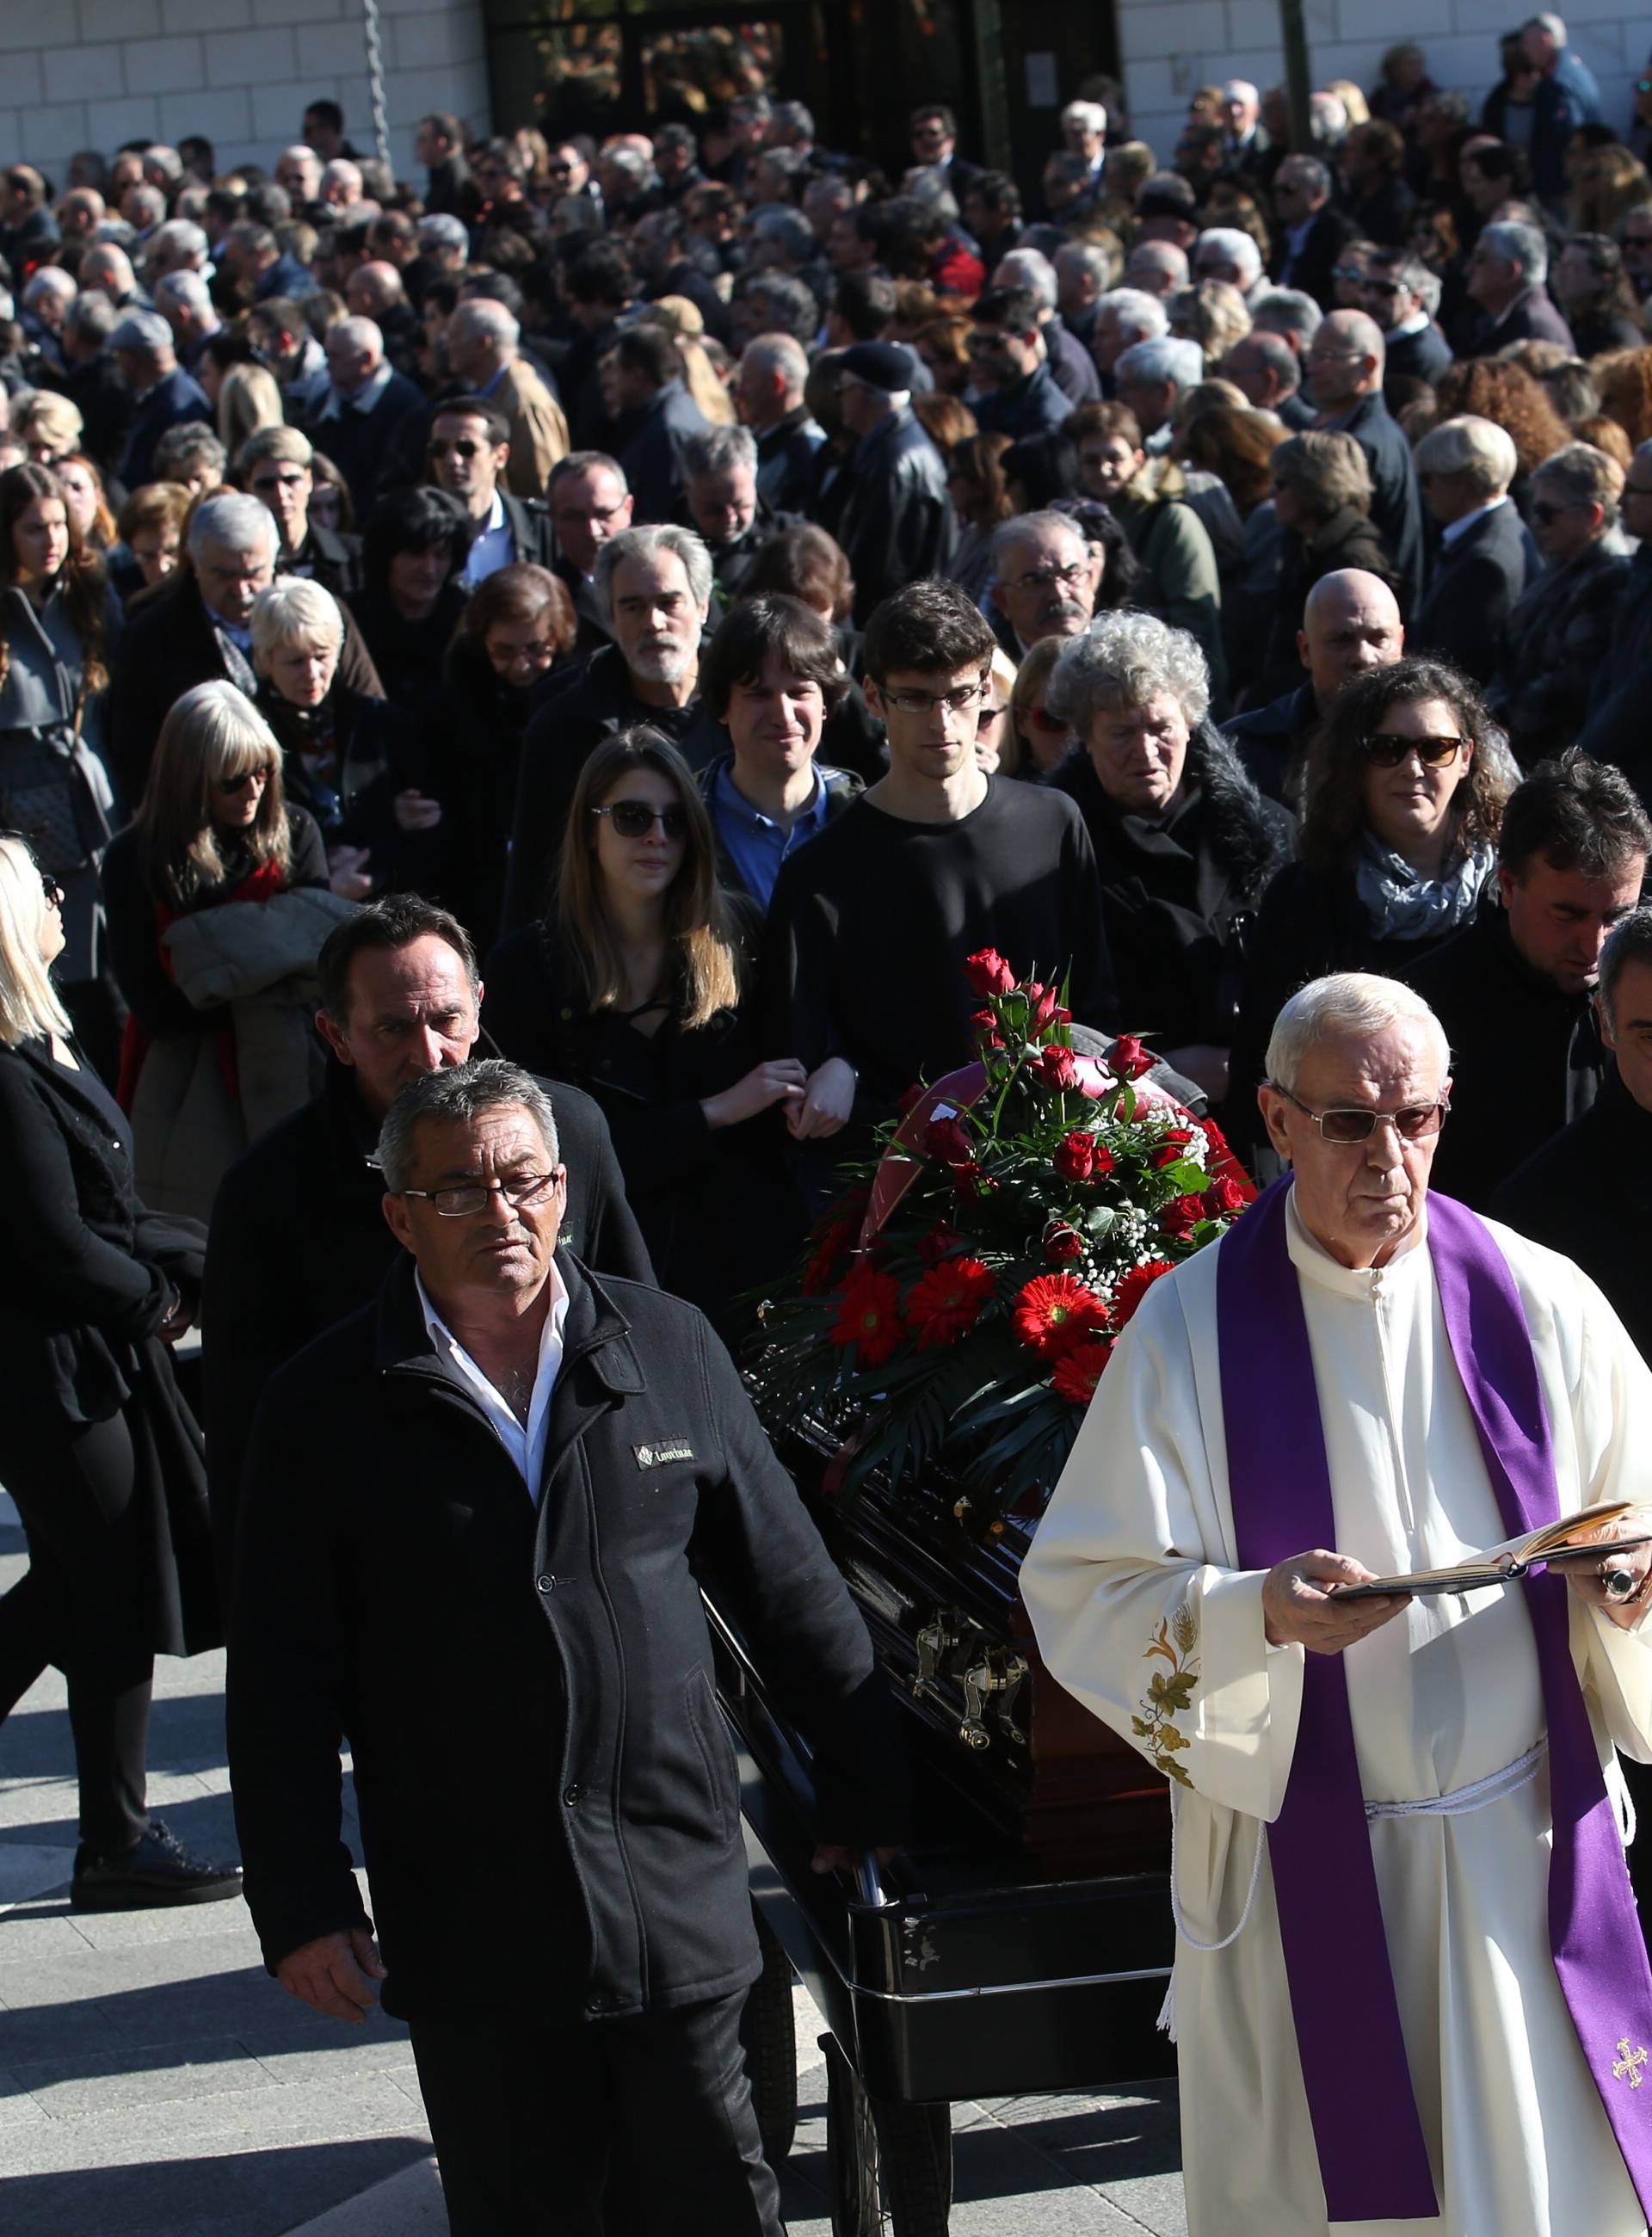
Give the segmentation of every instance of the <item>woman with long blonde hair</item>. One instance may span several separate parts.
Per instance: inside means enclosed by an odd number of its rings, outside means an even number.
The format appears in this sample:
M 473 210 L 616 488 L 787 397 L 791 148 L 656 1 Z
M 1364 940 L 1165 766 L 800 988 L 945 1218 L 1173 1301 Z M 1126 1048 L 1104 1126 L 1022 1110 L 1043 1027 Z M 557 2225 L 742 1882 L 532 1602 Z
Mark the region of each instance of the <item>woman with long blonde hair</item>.
M 530 1069 L 585 1088 L 605 1112 L 627 1191 L 662 1285 L 701 1304 L 727 1332 L 736 1329 L 735 1299 L 784 1265 L 802 1224 L 785 1178 L 777 1108 L 802 1097 L 806 1073 L 796 1059 L 760 1059 L 753 984 L 757 913 L 721 888 L 713 819 L 685 761 L 660 733 L 641 725 L 607 738 L 587 760 L 576 787 L 559 857 L 555 894 L 542 921 L 507 936 L 488 961 L 484 1022 L 504 1054 Z
M 193 1653 L 218 1643 L 201 1435 L 177 1390 L 168 1347 L 187 1330 L 199 1296 L 206 1232 L 184 1221 L 155 1219 L 135 1191 L 128 1123 L 77 1046 L 50 973 L 64 945 L 61 887 L 17 835 L 0 835 L 0 1138 L 4 1143 L 8 1186 L 0 1194 L 0 1253 L 13 1271 L 0 1312 L 8 1368 L 0 1382 L 0 1477 L 16 1501 L 29 1545 L 30 1569 L 0 1603 L 0 1719 L 51 1663 L 64 1671 L 78 1781 L 80 1840 L 69 1898 L 75 1910 L 123 1910 L 237 1895 L 239 1871 L 192 1858 L 146 1809 L 145 1758 L 154 1654 Z
M 233 683 L 214 680 L 182 695 L 165 717 L 135 818 L 111 843 L 103 868 L 113 969 L 130 1013 L 121 1062 L 120 1101 L 133 1112 L 141 1185 L 160 1210 L 208 1208 L 217 1177 L 257 1130 L 244 1103 L 241 996 L 267 993 L 313 959 L 347 903 L 333 904 L 324 837 L 312 815 L 285 800 L 281 746 L 264 719 Z M 198 981 L 187 959 L 200 955 L 203 934 L 182 935 L 181 925 L 211 913 L 217 978 Z M 307 1071 L 270 1086 L 269 1099 L 307 1100 Z M 268 904 L 314 895 L 302 910 L 268 914 Z M 268 1117 L 261 1072 L 258 1109 Z

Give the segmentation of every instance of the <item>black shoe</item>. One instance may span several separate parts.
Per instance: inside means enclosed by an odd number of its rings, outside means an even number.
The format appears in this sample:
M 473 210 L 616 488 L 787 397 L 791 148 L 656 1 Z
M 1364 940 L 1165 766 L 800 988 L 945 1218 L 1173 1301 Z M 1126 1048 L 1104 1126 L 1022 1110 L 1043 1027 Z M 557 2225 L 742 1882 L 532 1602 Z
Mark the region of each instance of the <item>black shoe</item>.
M 112 1856 L 93 1857 L 83 1845 L 78 1852 L 71 1886 L 70 1908 L 84 1911 L 116 1911 L 214 1901 L 238 1897 L 243 1890 L 241 1867 L 193 1857 L 157 1818 L 135 1846 Z

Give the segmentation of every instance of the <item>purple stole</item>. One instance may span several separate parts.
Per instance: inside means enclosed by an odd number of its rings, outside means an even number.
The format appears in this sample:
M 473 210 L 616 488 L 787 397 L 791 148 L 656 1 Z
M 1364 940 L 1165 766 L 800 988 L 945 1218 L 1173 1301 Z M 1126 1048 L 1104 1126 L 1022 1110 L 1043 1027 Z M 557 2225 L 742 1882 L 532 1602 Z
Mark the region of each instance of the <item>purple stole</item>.
M 1330 2221 L 1430 2219 L 1439 2212 L 1406 2056 L 1362 1796 L 1343 1657 L 1306 1653 L 1299 1729 L 1282 1811 L 1265 1833 L 1297 2039 Z M 1579 2040 L 1643 2209 L 1652 2215 L 1652 2089 L 1635 2087 L 1652 2041 L 1652 1979 L 1617 1831 L 1569 1646 L 1569 1593 L 1562 1575 L 1548 1572 L 1514 1587 L 1526 1594 L 1545 1703 L 1553 1826 L 1548 1905 L 1554 1962 Z M 1287 1247 L 1288 1175 L 1268 1190 L 1224 1239 L 1218 1255 L 1218 1317 L 1226 1448 L 1238 1563 L 1264 1570 L 1312 1546 L 1335 1547 L 1330 1475 L 1299 1282 Z M 1508 1536 L 1543 1526 L 1560 1513 L 1550 1429 L 1523 1309 L 1510 1270 L 1481 1219 L 1452 1199 L 1429 1197 L 1427 1239 L 1450 1345 Z M 1351 2023 L 1361 2033 L 1360 2088 L 1346 2086 L 1346 2047 Z

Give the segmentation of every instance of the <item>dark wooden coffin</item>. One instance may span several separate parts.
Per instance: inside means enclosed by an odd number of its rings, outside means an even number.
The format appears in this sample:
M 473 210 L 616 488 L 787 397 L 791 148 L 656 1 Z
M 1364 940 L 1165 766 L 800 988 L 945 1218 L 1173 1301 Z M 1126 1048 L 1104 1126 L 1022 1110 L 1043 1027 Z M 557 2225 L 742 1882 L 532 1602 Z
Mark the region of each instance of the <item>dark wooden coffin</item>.
M 863 1613 L 895 1694 L 911 1716 L 915 1745 L 926 1764 L 1024 1856 L 1029 1866 L 1059 1878 L 1087 1872 L 1154 1871 L 1168 1859 L 1168 1789 L 1159 1774 L 1053 1679 L 1040 1658 L 1016 1580 L 1036 1520 L 1011 1514 L 1000 1535 L 977 1543 L 955 1514 L 959 1488 L 936 1475 L 895 1492 L 876 1477 L 847 1493 L 839 1487 L 839 1438 L 822 1423 L 806 1423 L 778 1448 Z

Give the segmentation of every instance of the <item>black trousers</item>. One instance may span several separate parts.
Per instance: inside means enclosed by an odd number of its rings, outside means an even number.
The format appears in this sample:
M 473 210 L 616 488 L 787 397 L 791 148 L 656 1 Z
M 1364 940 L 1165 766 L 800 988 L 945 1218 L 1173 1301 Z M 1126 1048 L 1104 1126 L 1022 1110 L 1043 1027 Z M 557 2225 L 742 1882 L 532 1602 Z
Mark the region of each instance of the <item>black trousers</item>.
M 782 2237 L 776 2181 L 763 2160 L 738 2036 L 744 1991 L 699 2005 L 631 2018 L 536 2023 L 512 2015 L 472 2015 L 412 2023 L 411 2037 L 438 2156 L 453 2237 L 517 2237 L 525 2226 L 525 2201 L 537 2199 L 558 2237 Z
M 119 1415 L 106 1422 L 32 1432 L 25 1442 L 10 1436 L 0 1442 L 0 1479 L 17 1505 L 30 1550 L 30 1572 L 0 1602 L 0 1716 L 6 1714 L 50 1663 L 65 1673 L 79 1787 L 81 1841 L 93 1855 L 111 1855 L 133 1845 L 146 1832 L 145 1764 L 153 1667 L 153 1655 L 135 1640 L 132 1611 L 138 1595 L 122 1565 L 136 1473 L 130 1434 Z

